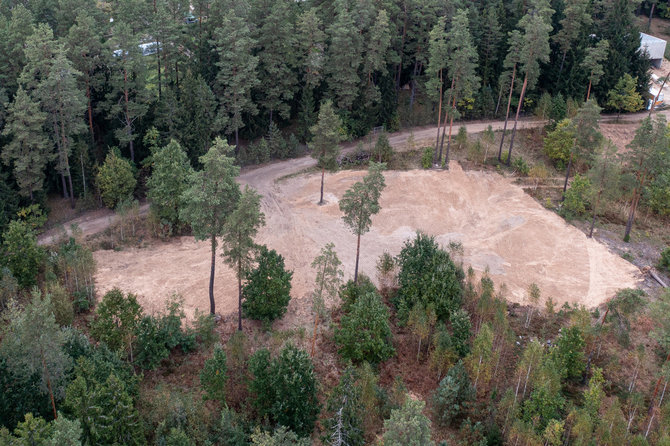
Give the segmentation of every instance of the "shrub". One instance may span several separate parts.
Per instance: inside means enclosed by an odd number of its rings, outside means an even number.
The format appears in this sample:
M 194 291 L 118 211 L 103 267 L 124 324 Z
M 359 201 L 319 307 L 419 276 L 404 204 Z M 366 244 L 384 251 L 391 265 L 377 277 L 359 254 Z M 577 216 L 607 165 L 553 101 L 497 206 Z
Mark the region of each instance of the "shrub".
M 664 269 L 669 272 L 670 272 L 670 247 L 668 247 L 662 251 L 660 257 L 659 263 L 658 264 L 659 268 Z
M 48 293 L 51 297 L 52 307 L 53 305 L 53 311 L 56 322 L 61 326 L 69 326 L 72 322 L 74 318 L 74 313 L 73 302 L 65 289 L 59 284 L 55 283 L 50 285 L 48 288 Z
M 287 430 L 284 426 L 280 426 L 272 433 L 262 431 L 257 427 L 254 433 L 251 434 L 251 446 L 308 446 L 310 443 L 309 439 L 300 439 L 294 432 Z
M 105 206 L 111 209 L 115 208 L 119 202 L 129 198 L 135 190 L 136 182 L 132 166 L 129 161 L 118 155 L 115 150 L 111 150 L 107 156 L 104 162 L 100 167 L 96 179 L 96 183 L 99 189 L 102 200 Z
M 586 212 L 587 208 L 589 205 L 589 197 L 591 189 L 591 181 L 586 177 L 577 174 L 574 178 L 565 194 L 565 196 L 559 213 L 567 219 L 582 217 Z
M 389 140 L 388 136 L 385 132 L 381 132 L 378 137 L 375 146 L 373 150 L 372 157 L 375 161 L 380 162 L 388 163 L 391 159 L 394 152 Z
M 362 273 L 360 273 L 358 279 L 358 283 L 350 280 L 341 286 L 339 293 L 340 298 L 342 301 L 342 309 L 344 312 L 348 312 L 353 304 L 357 301 L 360 296 L 370 293 L 376 293 L 377 291 L 376 287 L 369 277 Z
M 519 175 L 524 176 L 528 176 L 530 169 L 528 165 L 524 159 L 520 157 L 518 157 L 513 160 L 512 167 L 513 167 L 515 171 L 517 171 Z
M 391 342 L 392 336 L 389 325 L 389 312 L 377 293 L 367 293 L 360 296 L 351 306 L 349 311 L 342 316 L 339 328 L 335 329 L 335 341 L 339 347 L 338 353 L 344 358 L 355 362 L 368 361 L 374 363 L 384 361 L 392 356 L 395 352 Z
M 430 420 L 422 413 L 425 406 L 423 401 L 417 400 L 407 397 L 403 406 L 392 411 L 389 419 L 384 422 L 384 427 L 383 442 L 384 446 L 432 446 L 431 435 L 431 425 Z
M 206 360 L 200 374 L 200 381 L 202 388 L 206 391 L 205 399 L 217 400 L 225 405 L 225 390 L 227 378 L 227 373 L 226 356 L 225 352 L 221 346 L 217 345 L 214 349 L 212 357 Z
M 421 165 L 423 169 L 430 169 L 432 166 L 433 162 L 434 148 L 430 147 L 424 147 L 423 150 L 421 160 Z
M 128 293 L 126 296 L 119 288 L 115 288 L 105 294 L 96 311 L 96 318 L 91 326 L 91 334 L 97 340 L 105 343 L 112 351 L 124 351 L 126 347 L 131 347 L 134 337 L 142 316 L 142 311 L 135 295 Z
M 317 397 L 317 381 L 309 355 L 290 344 L 283 348 L 277 358 L 271 359 L 269 352 L 265 349 L 258 350 L 249 360 L 249 369 L 253 378 L 249 385 L 249 390 L 254 396 L 253 403 L 260 418 L 268 416 L 273 423 L 287 427 L 303 438 L 312 432 L 319 410 L 319 403 Z
M 472 387 L 463 362 L 460 361 L 450 369 L 445 377 L 440 382 L 433 396 L 433 401 L 438 421 L 445 426 L 452 425 L 461 417 L 467 408 L 469 403 L 474 400 L 475 393 Z
M 215 316 L 210 313 L 202 312 L 198 309 L 195 309 L 195 315 L 194 330 L 196 337 L 203 346 L 207 348 L 211 347 L 217 339 L 217 334 L 215 331 L 216 323 Z
M 262 246 L 256 256 L 257 266 L 246 275 L 246 282 L 242 292 L 244 299 L 242 306 L 242 310 L 245 317 L 263 321 L 264 324 L 268 325 L 285 314 L 290 298 L 292 271 L 285 270 L 284 258 L 274 250 L 268 250 L 267 246 Z
M 452 312 L 459 308 L 462 300 L 464 273 L 462 268 L 456 266 L 447 252 L 439 248 L 433 237 L 418 232 L 414 240 L 406 242 L 398 257 L 398 262 L 400 269 L 398 277 L 399 289 L 396 297 L 393 302 L 398 312 L 398 318 L 401 323 L 406 323 L 409 313 L 414 305 L 420 301 L 425 308 L 431 303 L 434 307 L 439 320 L 446 320 Z
M 645 198 L 649 206 L 653 211 L 662 216 L 670 215 L 670 172 L 665 171 L 658 174 L 645 190 Z
M 574 144 L 574 130 L 572 122 L 568 119 L 563 119 L 556 125 L 555 129 L 548 133 L 544 140 L 544 154 L 558 167 L 562 169 L 567 165 L 572 148 Z
M 248 446 L 248 435 L 246 430 L 244 421 L 238 413 L 227 407 L 222 409 L 218 428 L 216 430 L 216 437 L 212 439 L 215 444 L 219 444 L 227 446 Z
M 468 137 L 467 130 L 465 126 L 460 126 L 457 134 L 454 139 L 454 148 L 459 151 L 463 151 L 468 148 Z
M 44 258 L 44 250 L 37 245 L 37 238 L 33 228 L 27 222 L 19 220 L 14 220 L 9 223 L 7 230 L 2 234 L 3 244 L 1 253 L 3 258 L 0 261 L 4 266 L 8 267 L 20 286 L 25 288 L 35 285 L 38 272 Z

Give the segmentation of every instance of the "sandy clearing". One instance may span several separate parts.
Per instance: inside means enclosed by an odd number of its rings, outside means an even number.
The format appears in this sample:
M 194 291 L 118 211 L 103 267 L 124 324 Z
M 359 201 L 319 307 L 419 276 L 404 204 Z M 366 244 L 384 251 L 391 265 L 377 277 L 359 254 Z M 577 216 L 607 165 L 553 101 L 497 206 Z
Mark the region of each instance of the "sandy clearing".
M 376 259 L 385 251 L 397 254 L 405 241 L 418 230 L 435 235 L 444 246 L 451 240 L 461 241 L 465 249 L 464 263 L 481 272 L 488 268 L 496 284 L 506 283 L 510 302 L 527 303 L 526 290 L 530 282 L 538 283 L 544 297 L 551 296 L 556 303 L 576 302 L 593 307 L 612 297 L 617 289 L 636 286 L 639 274 L 638 269 L 544 208 L 509 180 L 495 173 L 463 171 L 457 163 L 452 163 L 450 171 L 395 171 L 386 173 L 387 185 L 381 200 L 382 211 L 374 217 L 371 231 L 362 237 L 360 270 L 374 277 Z M 338 202 L 347 188 L 364 175 L 364 171 L 345 171 L 326 176 L 326 205 L 318 207 L 319 174 L 300 175 L 277 183 L 272 181 L 284 174 L 282 165 L 278 163 L 269 174 L 266 167 L 262 176 L 251 170 L 241 181 L 254 185 L 263 195 L 262 205 L 267 221 L 257 240 L 285 255 L 287 266 L 294 270 L 292 301 L 282 326 L 304 325 L 310 318 L 310 294 L 314 274 L 309 265 L 322 246 L 332 241 L 345 267 L 345 278 L 352 277 L 355 258 L 355 238 L 342 223 Z M 208 310 L 209 246 L 207 242 L 196 242 L 190 237 L 183 237 L 167 243 L 157 243 L 147 248 L 94 252 L 98 267 L 96 282 L 100 295 L 114 286 L 134 292 L 148 311 L 159 310 L 170 293 L 177 292 L 184 297 L 186 313 L 191 316 L 196 309 Z M 236 311 L 237 300 L 235 274 L 218 259 L 215 287 L 217 311 L 224 314 Z

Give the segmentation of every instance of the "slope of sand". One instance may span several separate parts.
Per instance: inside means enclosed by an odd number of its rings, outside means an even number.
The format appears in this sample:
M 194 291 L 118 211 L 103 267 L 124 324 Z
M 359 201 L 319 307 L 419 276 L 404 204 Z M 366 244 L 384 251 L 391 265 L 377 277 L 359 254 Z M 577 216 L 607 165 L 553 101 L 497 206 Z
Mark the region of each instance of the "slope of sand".
M 396 254 L 417 229 L 433 235 L 445 246 L 452 240 L 464 245 L 464 263 L 482 273 L 487 267 L 496 285 L 506 284 L 508 301 L 527 303 L 526 291 L 530 283 L 537 282 L 544 297 L 551 296 L 557 304 L 578 302 L 591 308 L 612 297 L 617 289 L 636 286 L 638 269 L 544 208 L 507 179 L 496 174 L 480 172 L 464 172 L 455 162 L 449 171 L 394 171 L 385 173 L 387 185 L 381 200 L 381 212 L 374 217 L 371 231 L 362 237 L 360 271 L 374 277 L 376 260 L 385 251 Z M 263 195 L 262 205 L 267 223 L 256 239 L 285 256 L 287 267 L 294 270 L 292 299 L 285 323 L 291 325 L 304 323 L 309 319 L 314 272 L 309 265 L 325 243 L 333 242 L 344 267 L 346 279 L 353 276 L 356 240 L 342 222 L 337 201 L 351 185 L 362 178 L 364 171 L 345 171 L 326 176 L 325 195 L 328 204 L 317 206 L 320 174 L 302 175 L 275 183 L 263 175 L 263 181 L 249 174 L 244 181 L 256 186 Z M 191 316 L 196 308 L 208 310 L 209 242 L 194 242 L 193 237 L 182 237 L 167 243 L 157 243 L 148 248 L 117 251 L 96 251 L 95 256 L 98 266 L 96 282 L 100 295 L 115 286 L 138 294 L 144 307 L 150 312 L 162 308 L 166 297 L 175 291 L 183 296 L 187 313 Z M 217 312 L 224 314 L 236 311 L 237 305 L 235 274 L 218 257 L 215 291 Z

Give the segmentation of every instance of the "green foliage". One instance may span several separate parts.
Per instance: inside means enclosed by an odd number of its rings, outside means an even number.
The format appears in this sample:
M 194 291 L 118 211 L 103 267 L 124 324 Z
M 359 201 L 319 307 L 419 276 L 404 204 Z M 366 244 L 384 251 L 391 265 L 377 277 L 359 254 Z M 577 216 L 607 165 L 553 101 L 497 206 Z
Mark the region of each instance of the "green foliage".
M 423 169 L 429 169 L 432 167 L 434 150 L 432 147 L 424 147 L 421 159 L 421 165 Z
M 558 122 L 566 118 L 567 111 L 566 108 L 566 103 L 562 94 L 560 92 L 552 98 L 551 106 L 549 114 L 549 118 L 554 121 Z
M 245 429 L 244 421 L 239 414 L 229 408 L 224 407 L 221 413 L 216 435 L 216 441 L 223 446 L 248 446 L 248 435 Z
M 151 177 L 147 181 L 147 197 L 151 202 L 152 210 L 161 221 L 174 227 L 179 224 L 179 212 L 183 205 L 183 194 L 188 186 L 188 180 L 192 170 L 186 152 L 177 141 L 171 140 L 169 144 L 162 148 L 156 150 L 152 155 L 153 164 Z
M 214 315 L 202 312 L 198 309 L 195 310 L 194 332 L 198 341 L 206 348 L 212 347 L 218 337 L 217 333 L 215 332 L 216 322 Z
M 544 152 L 560 169 L 567 165 L 573 145 L 574 145 L 575 133 L 572 121 L 568 119 L 563 119 L 556 125 L 555 129 L 548 133 L 544 140 Z
M 342 357 L 356 362 L 367 361 L 374 363 L 382 362 L 394 355 L 395 351 L 392 345 L 392 336 L 389 325 L 389 314 L 388 310 L 377 293 L 367 293 L 359 296 L 347 312 L 341 318 L 340 327 L 335 330 L 335 341 L 339 347 L 339 353 Z
M 260 419 L 267 415 L 273 423 L 287 427 L 302 437 L 309 435 L 312 431 L 319 411 L 319 403 L 317 399 L 317 382 L 311 361 L 307 353 L 289 344 L 281 350 L 277 358 L 271 359 L 268 351 L 264 349 L 259 350 L 250 358 L 249 369 L 253 378 L 249 385 L 249 391 L 254 395 L 253 404 Z
M 583 334 L 578 326 L 572 326 L 561 329 L 562 331 L 556 342 L 557 345 L 551 350 L 552 357 L 562 377 L 572 380 L 576 380 L 581 378 L 585 369 L 585 357 L 584 353 L 585 345 Z
M 662 170 L 657 174 L 649 185 L 645 189 L 645 199 L 648 205 L 653 211 L 659 215 L 664 216 L 670 215 L 670 172 L 664 171 Z
M 328 399 L 327 407 L 330 417 L 326 420 L 325 425 L 327 435 L 325 439 L 330 444 L 346 444 L 352 446 L 361 446 L 365 444 L 363 426 L 362 424 L 364 416 L 365 407 L 361 399 L 362 390 L 361 385 L 357 382 L 358 374 L 352 366 L 348 366 L 343 372 L 341 376 L 338 384 L 332 391 Z
M 420 302 L 425 306 L 433 304 L 439 320 L 445 320 L 460 307 L 462 298 L 464 273 L 462 268 L 456 266 L 447 252 L 439 248 L 434 238 L 419 232 L 413 240 L 406 241 L 398 257 L 398 262 L 400 269 L 398 280 L 400 287 L 397 296 L 393 301 L 398 313 L 398 318 L 404 324 L 412 308 L 415 304 Z
M 431 440 L 431 424 L 429 419 L 422 413 L 425 406 L 425 402 L 407 397 L 402 407 L 392 411 L 389 419 L 384 421 L 383 445 L 388 446 L 431 446 L 434 444 Z
M 66 290 L 61 285 L 56 283 L 57 284 L 51 284 L 48 288 L 48 294 L 51 300 L 54 315 L 56 323 L 61 326 L 70 326 L 74 318 L 74 309 L 72 300 Z
M 91 325 L 91 334 L 97 340 L 104 343 L 113 351 L 125 351 L 127 347 L 132 353 L 132 344 L 142 316 L 142 311 L 135 295 L 128 293 L 126 296 L 119 288 L 114 288 L 105 294 L 96 311 L 96 318 Z
M 658 263 L 658 267 L 670 272 L 670 247 L 668 247 L 661 251 L 660 258 Z
M 376 143 L 372 152 L 371 157 L 381 163 L 388 163 L 392 158 L 394 153 L 393 148 L 390 143 L 388 136 L 386 132 L 381 132 L 378 137 Z
M 368 173 L 364 178 L 362 182 L 357 182 L 349 189 L 345 193 L 339 204 L 340 211 L 344 214 L 342 218 L 344 222 L 351 230 L 356 235 L 361 235 L 369 231 L 371 224 L 371 216 L 377 214 L 380 210 L 379 201 L 381 194 L 385 187 L 385 181 L 382 172 L 386 168 L 385 164 L 371 162 Z
M 94 274 L 96 269 L 96 263 L 93 257 L 92 251 L 88 248 L 76 242 L 75 237 L 70 237 L 67 241 L 63 241 L 59 244 L 57 252 L 51 252 L 49 259 L 54 268 L 54 272 L 61 278 L 63 285 L 67 291 L 74 299 L 74 306 L 76 311 L 84 311 L 89 309 L 93 305 L 95 298 Z
M 315 258 L 311 266 L 317 271 L 315 281 L 315 289 L 313 293 L 313 310 L 320 318 L 326 318 L 326 300 L 333 300 L 337 295 L 339 286 L 342 279 L 343 273 L 340 267 L 341 263 L 334 249 L 334 243 L 329 243 L 321 249 L 320 255 Z
M 530 172 L 530 168 L 526 162 L 522 157 L 518 157 L 513 160 L 512 165 L 513 169 L 521 176 L 528 176 L 529 172 Z
M 548 92 L 544 92 L 540 97 L 536 103 L 534 113 L 539 119 L 545 120 L 549 119 L 552 107 L 552 97 Z
M 471 334 L 471 323 L 469 313 L 464 309 L 459 309 L 451 313 L 450 320 L 452 331 L 451 344 L 453 349 L 459 356 L 463 357 L 469 353 L 469 341 Z
M 527 422 L 531 422 L 535 424 L 535 430 L 542 433 L 551 419 L 561 419 L 561 411 L 565 404 L 565 400 L 563 396 L 559 394 L 554 394 L 548 390 L 547 386 L 541 386 L 532 392 L 529 398 L 524 402 L 522 411 L 523 413 L 522 418 Z
M 462 361 L 460 361 L 450 369 L 445 377 L 440 382 L 433 396 L 433 402 L 438 420 L 442 425 L 455 425 L 474 399 L 475 393 L 473 389 L 465 367 Z
M 328 101 L 321 104 L 317 124 L 310 128 L 310 133 L 314 136 L 308 145 L 312 151 L 311 154 L 317 161 L 317 165 L 321 168 L 332 171 L 337 170 L 337 158 L 339 154 L 339 144 L 342 139 L 342 135 L 341 130 L 342 124 L 333 107 L 332 102 Z
M 339 291 L 339 295 L 342 302 L 342 311 L 349 312 L 354 303 L 357 302 L 360 297 L 366 294 L 373 293 L 377 293 L 376 287 L 369 277 L 364 274 L 360 274 L 357 282 L 350 280 L 341 286 Z
M 665 351 L 670 351 L 670 318 L 667 317 L 668 311 L 670 311 L 670 290 L 666 290 L 659 298 L 657 301 L 652 304 L 652 309 L 651 313 L 656 323 L 655 329 L 651 332 L 651 336 L 656 339 Z
M 615 335 L 617 340 L 622 347 L 629 348 L 630 340 L 629 334 L 630 330 L 630 318 L 639 310 L 645 306 L 644 296 L 647 294 L 643 291 L 638 289 L 624 289 L 618 291 L 615 297 L 608 302 L 608 306 L 609 310 L 606 322 L 612 323 Z
M 585 214 L 587 209 L 590 205 L 590 198 L 592 187 L 591 181 L 586 177 L 577 174 L 574 178 L 565 194 L 565 197 L 560 210 L 561 215 L 568 219 L 583 217 Z
M 41 417 L 35 417 L 30 413 L 26 413 L 24 421 L 19 423 L 15 429 L 13 436 L 6 432 L 0 431 L 0 443 L 9 446 L 37 445 L 42 446 L 82 446 L 81 438 L 82 432 L 80 424 L 77 420 L 72 421 L 68 419 L 61 414 L 57 419 L 48 423 Z
M 283 426 L 279 426 L 275 431 L 271 433 L 263 431 L 261 431 L 258 427 L 255 432 L 251 434 L 251 445 L 256 446 L 308 446 L 310 443 L 309 439 L 305 438 L 300 438 L 293 432 Z
M 637 77 L 633 78 L 630 74 L 626 73 L 619 79 L 613 89 L 608 92 L 607 97 L 607 106 L 621 113 L 623 111 L 630 112 L 634 112 L 639 110 L 643 107 L 644 103 L 643 99 L 637 91 Z
M 110 150 L 104 162 L 100 167 L 96 179 L 96 183 L 99 189 L 101 198 L 105 206 L 111 209 L 115 208 L 118 203 L 131 197 L 134 191 L 137 182 L 134 175 L 133 168 L 130 162 L 118 155 L 116 150 Z
M 39 268 L 44 258 L 44 252 L 41 248 L 37 246 L 37 238 L 34 230 L 27 222 L 19 220 L 14 220 L 9 223 L 8 229 L 2 234 L 3 243 L 2 248 L 2 264 L 8 267 L 20 286 L 26 288 L 35 285 Z
M 282 317 L 285 313 L 290 300 L 291 281 L 293 272 L 285 269 L 283 257 L 274 250 L 270 250 L 265 246 L 261 246 L 256 255 L 257 266 L 252 270 L 246 273 L 246 282 L 242 292 L 244 299 L 242 306 L 243 315 L 248 318 L 258 320 L 269 326 L 273 321 Z
M 202 387 L 206 393 L 205 398 L 215 400 L 225 404 L 225 392 L 227 377 L 226 355 L 221 345 L 214 346 L 212 357 L 206 360 L 200 374 L 200 382 Z

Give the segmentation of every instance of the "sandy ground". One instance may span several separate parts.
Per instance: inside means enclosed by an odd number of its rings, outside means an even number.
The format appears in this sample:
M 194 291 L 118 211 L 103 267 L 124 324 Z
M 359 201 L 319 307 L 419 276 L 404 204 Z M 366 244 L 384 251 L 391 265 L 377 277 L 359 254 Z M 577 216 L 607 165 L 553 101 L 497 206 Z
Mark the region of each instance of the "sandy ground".
M 575 302 L 593 307 L 612 297 L 617 289 L 636 286 L 639 270 L 544 208 L 508 179 L 496 174 L 472 171 L 466 172 L 453 162 L 449 171 L 395 171 L 386 173 L 387 187 L 382 196 L 380 214 L 374 217 L 371 231 L 362 237 L 360 270 L 374 277 L 376 259 L 385 251 L 396 254 L 417 229 L 433 235 L 444 245 L 453 240 L 461 242 L 465 249 L 463 262 L 481 273 L 487 268 L 496 284 L 506 283 L 509 301 L 527 303 L 526 290 L 532 281 L 538 284 L 544 297 L 551 296 L 556 303 Z M 318 206 L 319 174 L 305 174 L 274 182 L 288 171 L 308 167 L 312 161 L 305 158 L 290 163 L 280 163 L 245 172 L 240 180 L 255 186 L 263 195 L 262 206 L 267 222 L 257 239 L 285 256 L 287 266 L 294 270 L 292 300 L 283 326 L 301 325 L 311 319 L 309 295 L 313 286 L 314 273 L 309 265 L 322 246 L 332 241 L 344 266 L 346 279 L 353 276 L 356 240 L 343 224 L 338 204 L 346 189 L 363 177 L 364 171 L 345 171 L 326 176 L 325 195 L 327 205 Z M 197 309 L 208 310 L 209 246 L 208 242 L 195 242 L 192 237 L 183 237 L 168 243 L 158 243 L 148 248 L 95 252 L 98 268 L 96 282 L 100 295 L 113 287 L 135 292 L 148 312 L 162 308 L 166 297 L 175 292 L 182 294 L 189 317 Z M 215 288 L 217 311 L 223 314 L 237 311 L 236 281 L 233 272 L 218 258 Z

